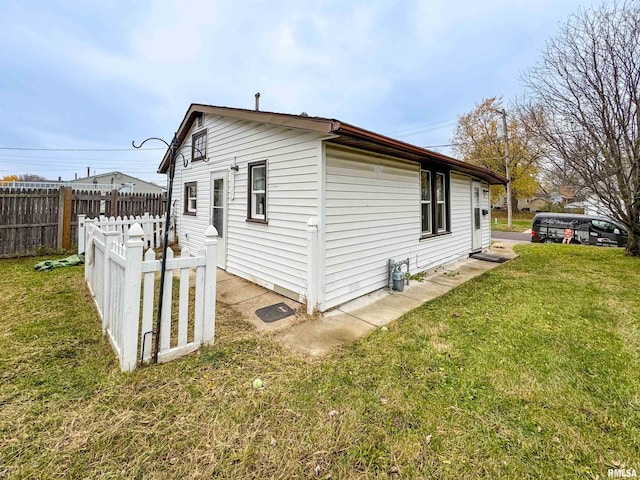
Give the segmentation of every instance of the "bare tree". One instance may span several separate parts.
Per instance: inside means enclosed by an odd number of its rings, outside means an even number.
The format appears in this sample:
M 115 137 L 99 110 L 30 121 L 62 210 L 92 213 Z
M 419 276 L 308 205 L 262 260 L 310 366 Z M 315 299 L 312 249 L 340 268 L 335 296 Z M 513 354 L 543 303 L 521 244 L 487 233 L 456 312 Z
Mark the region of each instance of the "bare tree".
M 19 176 L 19 180 L 21 181 L 30 182 L 47 181 L 47 179 L 46 178 L 39 175 L 33 174 L 24 174 Z
M 594 9 L 580 9 L 560 29 L 557 35 L 547 42 L 540 61 L 525 74 L 524 81 L 529 95 L 527 102 L 531 114 L 528 125 L 532 132 L 548 145 L 549 158 L 566 173 L 566 178 L 573 178 L 577 188 L 585 189 L 607 206 L 612 216 L 627 226 L 629 235 L 628 254 L 640 257 L 640 87 L 640 3 L 636 0 L 607 4 Z

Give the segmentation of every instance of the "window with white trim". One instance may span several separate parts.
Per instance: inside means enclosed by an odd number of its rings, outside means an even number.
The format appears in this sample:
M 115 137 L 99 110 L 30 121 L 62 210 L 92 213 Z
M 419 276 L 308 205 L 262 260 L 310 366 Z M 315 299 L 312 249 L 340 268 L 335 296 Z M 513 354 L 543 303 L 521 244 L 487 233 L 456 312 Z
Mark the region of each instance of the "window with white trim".
M 431 193 L 431 172 L 423 170 L 421 170 L 421 230 L 423 234 L 428 234 L 432 233 L 432 224 L 431 220 L 432 216 Z
M 248 166 L 248 197 L 247 220 L 266 223 L 267 193 L 267 162 L 264 161 L 250 163 Z
M 184 215 L 196 215 L 197 211 L 197 182 L 188 182 L 184 184 Z
M 449 176 L 448 172 L 430 170 L 422 168 L 420 174 L 421 233 L 423 237 L 445 234 L 450 232 L 450 224 L 449 213 L 450 197 L 448 189 L 449 181 Z
M 436 173 L 436 203 L 437 207 L 436 209 L 437 227 L 439 233 L 447 230 L 447 217 L 446 194 L 446 178 L 444 173 Z

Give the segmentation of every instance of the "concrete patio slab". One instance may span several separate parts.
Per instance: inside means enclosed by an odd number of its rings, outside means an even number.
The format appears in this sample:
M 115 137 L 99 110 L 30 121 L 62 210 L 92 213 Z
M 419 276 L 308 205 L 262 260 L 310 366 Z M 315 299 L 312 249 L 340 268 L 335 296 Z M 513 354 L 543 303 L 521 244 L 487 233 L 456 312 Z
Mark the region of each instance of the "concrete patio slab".
M 371 296 L 367 295 L 358 302 L 350 302 L 340 307 L 339 310 L 375 326 L 383 326 L 397 319 L 405 313 L 423 304 L 424 300 L 414 297 L 403 295 L 397 292 L 384 292 L 384 297 Z
M 469 276 L 474 277 L 479 275 L 493 268 L 498 265 L 498 263 L 492 264 L 492 262 L 476 262 L 467 264 L 461 266 L 459 270 L 460 274 Z
M 219 268 L 218 268 L 216 272 L 216 282 L 218 283 L 227 280 L 235 278 L 234 276 Z
M 413 281 L 401 292 L 391 292 L 385 289 L 381 289 L 347 303 L 329 312 L 325 312 L 319 320 L 297 324 L 290 329 L 277 333 L 275 338 L 291 349 L 299 353 L 314 357 L 324 355 L 334 348 L 354 341 L 366 335 L 376 328 L 396 320 L 404 314 L 466 282 L 502 264 L 469 258 L 465 258 L 437 268 L 425 275 L 425 280 L 421 282 Z M 513 258 L 517 256 L 512 250 L 513 244 L 505 242 L 496 242 L 497 253 L 492 247 L 492 252 L 508 258 Z
M 423 303 L 427 302 L 442 295 L 452 289 L 448 286 L 436 283 L 429 280 L 422 281 L 424 282 L 412 281 L 408 289 L 407 287 L 400 295 L 420 300 Z
M 238 277 L 234 277 L 229 279 L 217 282 L 217 299 L 229 305 L 235 305 L 265 294 L 268 290 L 255 284 L 244 280 Z
M 473 277 L 467 276 L 463 276 L 458 273 L 450 272 L 452 273 L 446 272 L 428 278 L 430 282 L 445 286 L 452 288 L 458 286 Z
M 509 259 L 515 259 L 518 255 L 513 251 L 513 247 L 517 244 L 522 242 L 501 239 L 496 241 L 491 245 L 490 252 L 494 254 L 502 256 Z
M 217 270 L 217 299 L 231 307 L 239 316 L 253 324 L 258 332 L 272 333 L 274 338 L 293 351 L 306 356 L 315 357 L 324 355 L 336 348 L 353 342 L 382 326 L 391 323 L 406 313 L 435 298 L 501 264 L 469 258 L 465 258 L 437 268 L 427 274 L 422 282 L 412 280 L 403 292 L 393 292 L 386 289 L 381 289 L 347 303 L 318 317 L 309 317 L 300 312 L 300 304 L 257 285 L 221 270 Z M 283 302 L 299 313 L 271 323 L 265 323 L 255 315 L 256 309 Z M 517 257 L 513 250 L 514 242 L 500 241 L 492 245 L 491 252 L 510 259 Z
M 339 310 L 335 310 L 326 314 L 320 319 L 296 325 L 275 337 L 282 343 L 295 352 L 306 356 L 317 357 L 325 355 L 333 349 L 353 342 L 373 331 L 376 327 Z
M 231 305 L 231 308 L 238 312 L 247 320 L 255 326 L 257 331 L 263 332 L 278 331 L 292 326 L 300 321 L 299 315 L 295 314 L 273 322 L 267 323 L 260 319 L 254 312 L 261 308 L 280 303 L 284 303 L 297 312 L 301 304 L 270 291 L 267 291 L 261 295 L 255 296 L 244 301 Z

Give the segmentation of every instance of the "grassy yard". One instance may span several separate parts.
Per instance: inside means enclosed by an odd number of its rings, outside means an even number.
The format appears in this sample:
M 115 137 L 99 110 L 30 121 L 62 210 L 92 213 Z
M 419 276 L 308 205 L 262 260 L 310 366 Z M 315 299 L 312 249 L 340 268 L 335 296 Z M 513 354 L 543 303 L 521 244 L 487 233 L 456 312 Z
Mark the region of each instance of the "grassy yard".
M 531 228 L 534 214 L 530 212 L 514 212 L 512 218 L 512 227 L 508 228 L 507 213 L 504 211 L 493 210 L 491 213 L 491 227 L 492 231 L 515 232 L 521 233 Z
M 514 232 L 521 233 L 529 229 L 531 229 L 532 223 L 531 221 L 523 220 L 512 220 L 512 227 L 510 228 L 508 227 L 508 223 L 506 219 L 492 218 L 491 226 L 491 230 L 495 231 Z
M 0 261 L 0 478 L 372 478 L 607 478 L 607 468 L 640 468 L 640 261 L 625 257 L 622 250 L 560 245 L 519 245 L 520 257 L 409 313 L 389 327 L 320 361 L 307 361 L 289 353 L 268 337 L 256 335 L 229 307 L 219 304 L 217 345 L 182 360 L 121 375 L 99 325 L 79 269 L 63 269 L 44 274 L 31 271 L 37 260 Z M 255 377 L 263 378 L 266 388 L 254 391 L 250 384 Z

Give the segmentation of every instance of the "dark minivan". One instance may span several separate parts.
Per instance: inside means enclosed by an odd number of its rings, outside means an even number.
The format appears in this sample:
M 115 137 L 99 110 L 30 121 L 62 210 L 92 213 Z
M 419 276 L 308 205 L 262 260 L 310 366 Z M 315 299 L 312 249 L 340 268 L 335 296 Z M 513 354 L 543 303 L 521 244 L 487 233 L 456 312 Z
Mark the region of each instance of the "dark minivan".
M 538 243 L 568 243 L 618 247 L 624 247 L 627 242 L 627 232 L 624 226 L 612 219 L 604 217 L 578 214 L 542 212 L 534 216 L 531 235 L 531 242 Z

